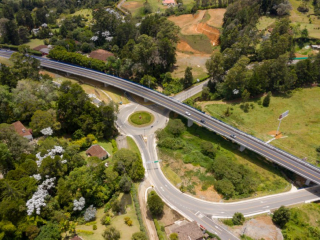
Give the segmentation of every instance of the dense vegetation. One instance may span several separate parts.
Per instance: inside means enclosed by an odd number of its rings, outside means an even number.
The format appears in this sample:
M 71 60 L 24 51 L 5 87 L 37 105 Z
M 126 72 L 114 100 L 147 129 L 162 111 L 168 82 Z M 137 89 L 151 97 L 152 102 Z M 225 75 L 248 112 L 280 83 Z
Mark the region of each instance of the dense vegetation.
M 265 188 L 269 190 L 283 186 L 285 182 L 277 180 L 276 186 L 265 181 L 263 183 L 261 177 L 250 168 L 238 162 L 233 154 L 221 147 L 218 139 L 210 132 L 205 129 L 198 126 L 193 126 L 186 131 L 185 124 L 179 119 L 170 119 L 166 128 L 157 131 L 158 145 L 162 153 L 172 157 L 182 159 L 183 163 L 188 164 L 192 164 L 195 166 L 200 166 L 206 169 L 206 174 L 198 176 L 201 179 L 202 189 L 205 190 L 210 186 L 214 185 L 215 189 L 226 199 L 235 198 L 242 198 L 251 196 L 252 194 Z M 188 191 L 192 193 L 194 186 L 181 184 L 180 191 Z M 189 135 L 185 135 L 188 130 L 194 135 L 201 134 L 201 138 L 193 138 Z M 225 141 L 223 138 L 221 141 Z
M 0 181 L 0 238 L 4 240 L 19 239 L 61 239 L 61 232 L 71 236 L 76 232 L 75 225 L 95 220 L 96 208 L 104 206 L 106 212 L 111 208 L 117 210 L 119 205 L 116 200 L 117 192 L 130 192 L 133 181 L 140 181 L 144 176 L 144 169 L 141 158 L 138 154 L 127 149 L 116 151 L 107 169 L 104 162 L 96 157 L 85 158 L 80 153 L 92 144 L 97 143 L 97 139 L 110 139 L 118 133 L 114 125 L 116 107 L 112 104 L 107 105 L 103 103 L 98 107 L 94 105 L 80 86 L 69 82 L 63 82 L 60 87 L 54 86 L 50 77 L 39 73 L 39 62 L 26 54 L 28 49 L 22 46 L 19 52 L 12 55 L 11 60 L 13 64 L 12 68 L 1 64 L 0 74 L 0 170 L 3 177 Z M 33 128 L 36 141 L 30 142 L 18 134 L 10 123 L 18 120 Z M 110 228 L 105 230 L 104 235 L 112 234 L 118 232 Z M 110 224 L 110 218 L 104 224 Z M 72 138 L 66 138 L 61 136 L 72 136 Z
M 306 60 L 301 61 L 296 64 L 291 64 L 291 60 L 294 55 L 294 46 L 299 35 L 299 40 L 306 41 L 308 34 L 307 29 L 301 30 L 292 26 L 289 19 L 285 17 L 278 19 L 270 33 L 264 31 L 260 32 L 257 30 L 256 25 L 260 16 L 265 14 L 288 15 L 290 8 L 290 3 L 287 7 L 287 1 L 277 0 L 279 1 L 238 1 L 228 6 L 224 19 L 223 29 L 221 37 L 221 52 L 213 54 L 206 64 L 207 69 L 211 79 L 202 97 L 207 100 L 217 98 L 223 98 L 230 99 L 244 97 L 244 95 L 249 97 L 270 91 L 274 91 L 286 93 L 295 88 L 311 84 L 315 82 L 320 82 L 320 54 Z

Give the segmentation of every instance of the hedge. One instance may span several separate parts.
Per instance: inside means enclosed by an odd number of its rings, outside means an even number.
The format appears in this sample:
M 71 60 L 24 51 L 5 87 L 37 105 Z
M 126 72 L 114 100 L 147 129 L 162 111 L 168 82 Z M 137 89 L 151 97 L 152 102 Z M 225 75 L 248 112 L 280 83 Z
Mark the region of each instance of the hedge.
M 139 201 L 138 196 L 137 190 L 134 184 L 133 183 L 131 190 L 131 196 L 134 203 L 136 213 L 138 221 L 139 221 L 140 229 L 140 231 L 146 233 L 147 238 L 149 239 L 147 232 L 142 219 L 142 215 L 141 213 Z
M 13 45 L 4 44 L 0 44 L 0 48 L 8 49 L 13 50 L 19 51 L 18 50 L 19 46 Z M 29 53 L 34 54 L 32 55 L 42 56 L 42 53 L 39 51 L 33 50 L 29 50 Z
M 78 233 L 82 233 L 84 234 L 91 235 L 95 233 L 92 231 L 82 230 L 80 229 L 75 231 Z
M 155 226 L 157 233 L 157 234 L 159 238 L 159 240 L 165 240 L 167 239 L 165 235 L 161 229 L 161 227 L 158 221 L 156 221 L 158 220 L 154 218 L 154 220 L 153 218 Z

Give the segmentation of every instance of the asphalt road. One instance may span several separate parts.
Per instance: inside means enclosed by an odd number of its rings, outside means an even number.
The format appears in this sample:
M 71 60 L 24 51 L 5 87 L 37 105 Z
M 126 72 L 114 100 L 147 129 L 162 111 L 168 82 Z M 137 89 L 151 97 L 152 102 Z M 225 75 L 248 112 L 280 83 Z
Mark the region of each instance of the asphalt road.
M 231 218 L 235 212 L 241 212 L 246 216 L 251 216 L 263 213 L 269 213 L 271 210 L 276 209 L 283 205 L 291 205 L 301 203 L 309 202 L 320 199 L 320 187 L 309 188 L 296 191 L 278 194 L 250 200 L 240 201 L 232 203 L 220 203 L 210 202 L 195 198 L 181 192 L 166 179 L 162 172 L 158 163 L 151 163 L 152 161 L 159 160 L 157 155 L 155 139 L 155 131 L 160 128 L 164 127 L 166 122 L 168 111 L 163 109 L 159 109 L 155 106 L 142 106 L 134 103 L 128 105 L 122 106 L 118 115 L 117 124 L 120 130 L 123 134 L 132 136 L 140 149 L 146 171 L 146 176 L 162 199 L 171 207 L 190 220 L 195 220 L 211 232 L 215 233 L 223 239 L 238 239 L 233 234 L 229 232 L 227 228 L 219 223 L 218 218 Z M 149 111 L 155 115 L 159 114 L 157 121 L 153 123 L 154 128 L 149 127 L 146 129 L 133 127 L 128 123 L 127 118 L 130 114 L 137 110 L 144 110 Z M 147 135 L 147 139 L 142 137 Z
M 184 104 L 177 100 L 166 96 L 150 89 L 126 80 L 99 72 L 59 62 L 54 61 L 44 58 L 37 57 L 41 62 L 41 66 L 66 72 L 78 76 L 84 77 L 107 84 L 120 88 L 137 95 L 145 98 L 157 104 L 186 117 L 187 118 L 193 121 L 201 124 L 200 120 L 204 120 L 206 122 L 203 126 L 241 145 L 294 172 L 310 180 L 315 183 L 320 184 L 320 169 L 297 158 L 258 139 L 257 139 L 226 124 Z M 0 56 L 9 57 L 12 52 L 0 50 Z M 236 137 L 232 139 L 231 134 Z

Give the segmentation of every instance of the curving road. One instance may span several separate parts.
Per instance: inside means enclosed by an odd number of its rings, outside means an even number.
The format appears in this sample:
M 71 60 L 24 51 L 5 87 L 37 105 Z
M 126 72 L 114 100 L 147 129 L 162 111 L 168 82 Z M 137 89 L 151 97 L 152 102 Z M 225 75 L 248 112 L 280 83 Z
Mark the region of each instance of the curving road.
M 234 142 L 257 153 L 282 166 L 315 183 L 320 184 L 320 169 L 312 165 L 307 163 L 302 160 L 279 149 L 247 134 L 220 121 L 193 108 L 182 103 L 176 99 L 168 97 L 162 94 L 150 89 L 134 83 L 130 81 L 88 69 L 83 68 L 39 57 L 35 57 L 41 61 L 41 66 L 48 68 L 66 72 L 74 75 L 88 78 L 99 82 L 117 87 L 142 97 L 179 114 L 184 116 L 190 120 L 198 123 L 222 136 L 232 140 Z M 0 50 L 0 56 L 10 57 L 13 52 L 10 51 Z M 201 120 L 205 121 L 205 124 L 200 123 Z M 231 137 L 232 135 L 237 137 L 235 138 Z
M 280 206 L 313 201 L 320 198 L 320 187 L 309 188 L 297 191 L 234 203 L 214 203 L 201 200 L 182 193 L 169 182 L 164 176 L 161 171 L 158 163 L 146 163 L 158 159 L 155 147 L 155 139 L 153 131 L 158 127 L 150 128 L 147 132 L 147 145 L 142 137 L 142 133 L 136 130 L 134 132 L 131 127 L 126 126 L 125 122 L 118 122 L 118 127 L 124 132 L 133 136 L 141 151 L 149 178 L 158 193 L 164 200 L 169 205 L 191 220 L 195 220 L 210 231 L 215 233 L 223 239 L 238 239 L 214 219 L 219 218 L 227 218 L 232 216 L 234 212 L 241 212 L 246 216 L 255 215 L 262 212 L 267 212 Z M 98 72 L 42 58 L 38 58 L 41 62 L 41 66 L 65 72 L 115 86 L 143 97 L 157 104 L 180 114 L 195 122 L 201 124 L 200 120 L 205 120 L 204 126 L 211 130 L 244 146 L 308 179 L 316 183 L 320 184 L 320 170 L 314 166 L 310 165 L 295 157 L 275 148 L 274 147 L 248 135 L 190 107 L 181 103 L 176 99 L 170 98 L 144 87 L 125 80 Z M 0 50 L 0 56 L 6 57 L 10 57 L 13 52 Z M 235 140 L 229 135 L 236 135 Z M 183 94 L 178 99 L 183 100 Z M 164 123 L 159 116 L 159 122 Z M 161 112 L 164 117 L 166 112 Z M 185 115 L 188 111 L 191 115 Z

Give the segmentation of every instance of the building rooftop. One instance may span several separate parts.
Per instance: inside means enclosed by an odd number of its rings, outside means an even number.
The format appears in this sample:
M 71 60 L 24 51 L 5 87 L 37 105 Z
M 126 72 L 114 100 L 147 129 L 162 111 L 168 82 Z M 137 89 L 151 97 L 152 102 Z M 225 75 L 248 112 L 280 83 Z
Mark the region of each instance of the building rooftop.
M 19 135 L 25 137 L 23 136 L 28 136 L 32 135 L 32 131 L 31 130 L 26 128 L 20 121 L 19 121 L 12 123 L 12 124 L 15 130 Z
M 100 158 L 103 158 L 107 156 L 108 155 L 109 155 L 107 151 L 104 148 L 97 144 L 93 145 L 86 151 L 87 156 L 88 155 L 93 156 Z
M 195 221 L 192 222 L 184 225 L 183 225 L 172 230 L 172 232 L 177 233 L 178 235 L 178 239 L 181 240 L 198 240 L 203 238 L 203 233 Z

